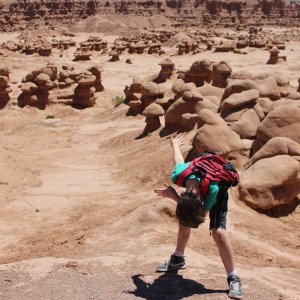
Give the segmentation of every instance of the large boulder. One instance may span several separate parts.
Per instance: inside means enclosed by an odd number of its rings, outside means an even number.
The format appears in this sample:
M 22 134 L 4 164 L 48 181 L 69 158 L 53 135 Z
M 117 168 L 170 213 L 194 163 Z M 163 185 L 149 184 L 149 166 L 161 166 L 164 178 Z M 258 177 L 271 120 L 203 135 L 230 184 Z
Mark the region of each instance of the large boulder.
M 175 125 L 180 127 L 184 127 L 182 116 L 182 115 L 187 113 L 194 114 L 196 113 L 196 105 L 199 100 L 196 98 L 186 101 L 182 98 L 180 98 L 174 102 L 168 109 L 166 112 L 165 117 L 165 122 L 166 126 L 171 125 Z
M 288 155 L 276 155 L 276 156 L 259 160 L 241 174 L 239 188 L 239 195 L 241 200 L 254 209 L 266 212 L 275 208 L 289 206 L 295 199 L 300 192 L 300 161 Z
M 231 80 L 227 86 L 222 97 L 222 101 L 224 100 L 233 94 L 238 93 L 249 90 L 254 89 L 258 90 L 258 87 L 256 83 L 252 80 L 248 79 L 243 80 L 239 80 L 233 79 L 235 80 Z
M 243 113 L 239 120 L 232 124 L 231 124 L 230 128 L 240 135 L 239 136 L 243 139 L 252 139 L 256 137 L 257 128 L 260 124 L 260 120 L 255 110 L 253 109 L 249 109 Z
M 269 77 L 263 80 L 259 83 L 258 88 L 260 95 L 260 97 L 266 97 L 271 99 L 272 100 L 277 100 L 281 98 L 280 90 L 279 89 L 275 79 L 273 78 L 275 77 Z
M 278 155 L 282 155 L 299 156 L 300 158 L 300 144 L 288 138 L 284 137 L 275 137 L 273 138 L 272 138 L 258 151 L 249 159 L 245 166 L 247 168 L 249 167 L 257 161 L 261 159 L 272 157 Z
M 224 158 L 228 156 L 230 152 L 238 151 L 242 150 L 244 146 L 238 134 L 229 128 L 224 120 L 217 114 L 207 109 L 204 109 L 200 111 L 198 124 L 199 128 L 195 137 L 194 142 L 195 149 L 197 153 L 201 153 L 205 150 L 211 151 L 224 156 Z
M 286 137 L 291 139 L 300 144 L 300 107 L 297 107 L 280 105 L 269 113 L 266 117 L 261 123 L 258 127 L 257 134 L 257 139 L 258 139 L 265 143 L 270 139 L 274 137 Z
M 259 97 L 259 92 L 255 89 L 250 89 L 252 90 L 247 90 L 240 93 L 237 93 L 233 94 L 227 98 L 222 102 L 222 107 L 227 108 L 235 108 L 240 107 L 246 104 L 254 103 Z

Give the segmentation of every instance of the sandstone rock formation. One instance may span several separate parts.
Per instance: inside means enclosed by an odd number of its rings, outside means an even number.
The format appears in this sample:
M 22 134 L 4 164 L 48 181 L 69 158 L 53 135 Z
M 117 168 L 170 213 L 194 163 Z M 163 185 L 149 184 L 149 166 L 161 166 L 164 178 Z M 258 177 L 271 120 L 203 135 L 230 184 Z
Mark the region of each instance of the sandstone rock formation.
M 120 57 L 120 52 L 119 52 L 116 50 L 112 50 L 109 52 L 109 56 L 111 56 L 110 60 L 108 61 L 113 62 L 118 61 L 120 60 L 119 55 Z
M 96 78 L 94 83 L 95 89 L 96 92 L 100 92 L 104 90 L 104 88 L 102 84 L 101 74 L 103 71 L 103 67 L 99 65 L 88 68 L 90 69 L 87 70 L 92 73 L 95 77 Z
M 59 1 L 46 2 L 41 0 L 34 2 L 7 1 L 1 0 L 0 31 L 14 30 L 18 30 L 26 28 L 33 28 L 38 25 L 57 26 L 70 26 L 76 20 L 85 19 L 96 14 L 111 15 L 118 14 L 133 15 L 152 16 L 160 14 L 171 20 L 176 21 L 176 26 L 198 26 L 202 24 L 213 26 L 216 25 L 224 27 L 245 27 L 256 26 L 256 24 L 273 26 L 277 25 L 297 27 L 299 24 L 298 16 L 300 8 L 296 2 L 270 1 L 246 1 L 228 2 L 224 0 L 200 2 L 198 0 L 174 1 L 165 0 L 157 2 L 138 1 L 140 2 L 114 0 L 108 1 L 104 0 L 82 1 L 75 1 L 71 2 Z
M 159 104 L 155 103 L 151 103 L 150 105 L 146 107 L 142 113 L 146 118 L 145 123 L 146 121 L 146 126 L 144 130 L 144 133 L 149 133 L 154 131 L 158 129 L 161 125 L 159 117 L 164 115 L 165 114 L 164 110 Z
M 299 129 L 300 123 L 300 106 L 279 105 L 279 106 L 270 111 L 266 117 L 261 123 L 258 127 L 257 132 L 257 139 L 253 145 L 252 152 L 254 154 L 268 141 L 272 138 L 277 137 L 283 137 L 291 139 L 299 144 L 300 142 L 300 133 Z
M 212 66 L 212 85 L 213 85 L 217 87 L 224 88 L 226 87 L 228 83 L 228 79 L 230 76 L 232 72 L 232 70 L 228 63 L 224 62 L 225 61 L 219 61 L 221 62 L 215 63 Z
M 197 87 L 205 85 L 204 84 L 204 82 L 210 82 L 211 80 L 211 71 L 212 73 L 211 66 L 211 62 L 208 60 L 199 60 L 201 61 L 196 61 L 192 64 L 190 68 L 185 74 L 184 81 L 188 83 L 189 82 L 190 82 L 194 83 Z
M 295 199 L 300 192 L 300 161 L 299 156 L 295 157 L 282 154 L 281 154 L 270 157 L 261 159 L 257 161 L 241 174 L 239 187 L 240 199 L 254 209 L 265 212 L 268 211 L 272 213 L 272 211 L 274 216 L 281 215 L 283 211 L 289 213 L 293 207 Z M 261 151 L 265 151 L 262 148 Z
M 159 64 L 161 67 L 160 73 L 158 75 L 154 80 L 154 82 L 158 83 L 162 83 L 168 81 L 166 80 L 170 79 L 173 74 L 175 66 L 173 62 L 169 59 L 164 59 L 164 60 L 159 63 Z
M 286 56 L 279 56 L 280 51 L 279 50 L 275 45 L 269 52 L 270 52 L 270 57 L 267 63 L 268 64 L 273 64 L 282 63 L 282 62 L 286 61 Z
M 54 64 L 49 64 L 44 68 L 39 69 L 29 73 L 24 77 L 22 81 L 24 82 L 21 86 L 21 93 L 18 98 L 18 104 L 21 108 L 27 105 L 36 107 L 40 109 L 45 109 L 48 103 L 49 99 L 49 90 L 50 90 L 56 87 L 56 83 L 54 82 L 57 78 L 57 68 Z
M 0 109 L 4 107 L 8 102 L 10 99 L 9 93 L 13 92 L 12 91 L 9 84 L 9 72 L 8 68 L 4 67 L 0 67 Z
M 95 85 L 96 77 L 90 72 L 86 72 L 82 74 L 81 73 L 81 77 L 78 81 L 78 84 L 74 92 L 73 105 L 77 108 L 86 108 L 94 106 L 97 98 L 94 94 L 95 94 L 95 90 L 94 85 Z
M 91 55 L 92 57 L 92 53 L 87 47 L 85 48 L 81 48 L 77 50 L 74 54 L 74 61 L 79 61 L 84 60 L 82 61 L 89 60 L 90 60 Z

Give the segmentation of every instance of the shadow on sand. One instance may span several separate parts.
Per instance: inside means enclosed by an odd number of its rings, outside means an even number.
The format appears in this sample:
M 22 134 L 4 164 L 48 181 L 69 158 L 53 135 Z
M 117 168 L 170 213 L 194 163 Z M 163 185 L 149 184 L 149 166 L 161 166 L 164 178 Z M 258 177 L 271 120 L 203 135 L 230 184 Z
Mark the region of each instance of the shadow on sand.
M 144 299 L 159 300 L 165 299 L 172 300 L 178 300 L 195 295 L 209 294 L 220 293 L 227 293 L 227 290 L 216 290 L 206 289 L 203 285 L 199 283 L 194 280 L 188 279 L 184 279 L 182 275 L 178 275 L 176 271 L 166 273 L 154 280 L 152 284 L 147 283 L 140 278 L 143 275 L 136 275 L 132 276 L 133 281 L 137 288 L 133 291 L 126 291 L 125 293 L 131 294 Z

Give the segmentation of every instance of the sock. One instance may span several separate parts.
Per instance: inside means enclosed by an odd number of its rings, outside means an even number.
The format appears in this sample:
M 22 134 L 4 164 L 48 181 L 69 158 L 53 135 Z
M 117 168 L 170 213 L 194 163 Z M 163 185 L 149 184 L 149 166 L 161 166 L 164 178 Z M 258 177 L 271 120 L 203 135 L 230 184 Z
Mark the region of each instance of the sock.
M 175 250 L 174 255 L 177 256 L 182 257 L 183 255 L 183 253 L 177 250 Z
M 227 273 L 227 277 L 233 276 L 237 276 L 237 274 L 236 270 L 232 270 L 234 271 Z

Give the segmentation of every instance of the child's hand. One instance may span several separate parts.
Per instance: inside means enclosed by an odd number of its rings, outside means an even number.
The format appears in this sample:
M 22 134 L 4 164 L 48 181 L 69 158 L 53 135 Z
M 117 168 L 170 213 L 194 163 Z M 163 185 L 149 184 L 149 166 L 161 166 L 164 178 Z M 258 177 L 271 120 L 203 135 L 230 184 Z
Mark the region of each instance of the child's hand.
M 154 190 L 157 196 L 162 197 L 169 198 L 175 200 L 177 203 L 179 199 L 179 196 L 174 188 L 165 183 L 166 184 L 164 184 L 166 188 L 164 189 L 160 189 Z
M 171 145 L 174 149 L 174 146 L 176 146 L 180 147 L 183 143 L 185 139 L 185 135 L 181 133 L 176 136 L 174 137 L 171 136 Z

